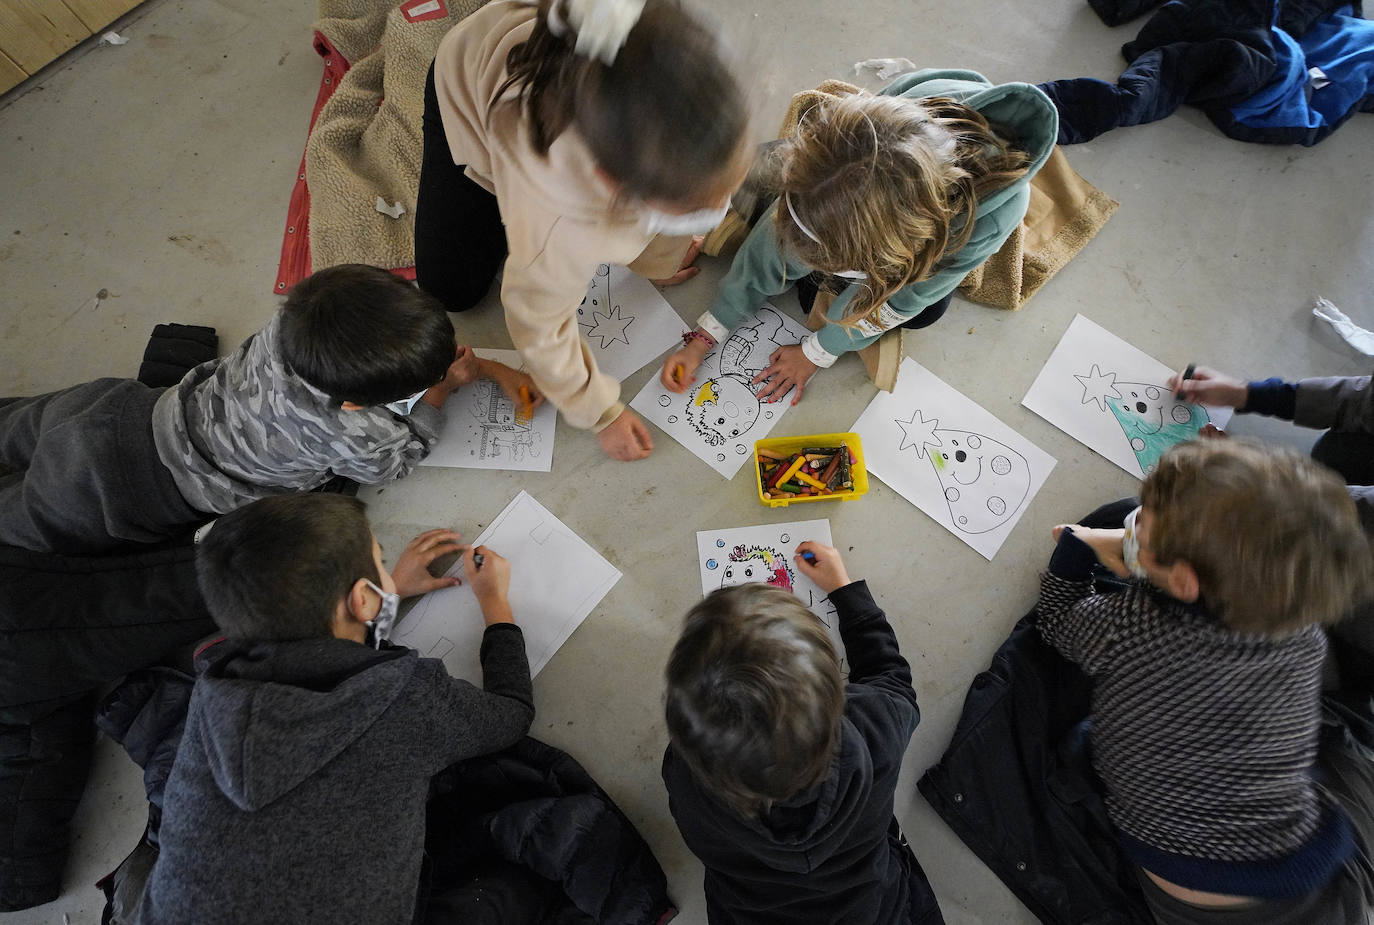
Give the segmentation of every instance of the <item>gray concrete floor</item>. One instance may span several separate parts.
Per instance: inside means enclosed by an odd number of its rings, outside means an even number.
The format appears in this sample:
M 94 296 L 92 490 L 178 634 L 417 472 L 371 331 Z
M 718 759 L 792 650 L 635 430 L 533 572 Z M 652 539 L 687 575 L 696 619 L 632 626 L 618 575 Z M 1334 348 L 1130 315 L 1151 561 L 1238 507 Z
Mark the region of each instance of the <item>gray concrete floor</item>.
M 826 516 L 855 576 L 869 577 L 914 667 L 924 717 L 907 754 L 897 811 L 952 923 L 1028 923 L 1033 919 L 916 795 L 915 782 L 946 746 L 968 685 L 1034 597 L 1037 571 L 1049 553 L 1049 526 L 1134 490 L 1135 481 L 1018 404 L 1074 313 L 1082 312 L 1168 364 L 1202 361 L 1245 375 L 1362 374 L 1370 367 L 1307 313 L 1314 294 L 1324 294 L 1368 326 L 1374 324 L 1374 230 L 1370 217 L 1374 117 L 1358 117 L 1317 149 L 1252 147 L 1225 139 L 1198 112 L 1184 111 L 1159 124 L 1116 132 L 1067 152 L 1076 169 L 1123 204 L 1102 234 L 1023 311 L 1012 314 L 956 301 L 948 319 L 908 341 L 911 355 L 1056 457 L 1059 464 L 996 559 L 988 563 L 880 483 L 860 502 L 788 513 L 759 507 L 746 470 L 726 484 L 660 432 L 652 459 L 631 466 L 609 462 L 588 436 L 561 427 L 552 474 L 423 469 L 396 486 L 367 494 L 380 538 L 393 551 L 420 529 L 447 524 L 474 535 L 524 487 L 624 571 L 624 578 L 538 677 L 535 734 L 577 756 L 624 807 L 658 852 L 687 925 L 705 922 L 699 867 L 678 838 L 660 781 L 662 668 L 682 612 L 697 597 L 693 533 L 700 528 Z M 132 376 L 152 325 L 171 320 L 216 326 L 226 352 L 267 320 L 283 221 L 321 68 L 310 46 L 311 5 L 258 0 L 151 0 L 119 24 L 128 45 L 79 49 L 0 102 L 0 330 L 0 394 L 31 394 L 102 376 Z M 972 67 L 997 80 L 1041 81 L 1080 74 L 1115 79 L 1119 46 L 1136 28 L 1107 29 L 1080 0 L 1019 4 L 996 0 L 884 0 L 839 4 L 817 0 L 710 0 L 735 35 L 747 36 L 759 97 L 761 138 L 776 126 L 790 93 L 830 76 L 849 77 L 858 58 L 902 55 L 924 65 Z M 96 923 L 101 899 L 92 884 L 131 849 L 144 824 L 140 774 L 122 753 L 104 741 L 80 812 L 65 894 L 57 903 L 4 921 Z M 790 434 L 847 429 L 873 394 L 856 361 L 846 360 L 817 380 L 786 422 Z M 708 260 L 701 276 L 666 295 L 686 319 L 703 309 L 724 266 Z M 458 323 L 475 345 L 509 346 L 494 303 Z M 1290 427 L 1240 419 L 1232 430 L 1302 442 Z M 652 372 L 644 369 L 625 384 L 632 396 Z

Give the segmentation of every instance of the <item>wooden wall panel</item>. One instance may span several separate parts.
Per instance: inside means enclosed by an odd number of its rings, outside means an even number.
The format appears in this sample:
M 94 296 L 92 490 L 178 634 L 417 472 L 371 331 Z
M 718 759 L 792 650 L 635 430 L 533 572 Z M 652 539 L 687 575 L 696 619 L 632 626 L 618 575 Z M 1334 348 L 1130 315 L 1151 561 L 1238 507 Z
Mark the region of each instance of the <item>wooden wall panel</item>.
M 28 75 L 16 64 L 4 54 L 0 52 L 0 93 L 4 93 L 25 80 Z
M 80 20 L 91 33 L 99 32 L 120 16 L 137 6 L 143 0 L 61 0 Z M 1 4 L 9 0 L 0 0 Z
M 73 12 L 59 0 L 0 0 L 0 51 L 27 73 L 32 74 L 90 35 L 93 30 L 87 28 Z

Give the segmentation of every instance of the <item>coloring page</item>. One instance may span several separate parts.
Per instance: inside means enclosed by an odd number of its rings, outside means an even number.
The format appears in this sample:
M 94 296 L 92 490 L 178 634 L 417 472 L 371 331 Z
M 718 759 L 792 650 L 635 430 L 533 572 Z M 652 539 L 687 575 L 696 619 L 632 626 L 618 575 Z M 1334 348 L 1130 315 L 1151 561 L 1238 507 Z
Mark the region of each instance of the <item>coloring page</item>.
M 652 283 L 624 267 L 601 264 L 578 311 L 578 325 L 601 371 L 621 381 L 672 348 L 680 346 L 682 334 L 689 329 Z
M 515 618 L 522 630 L 532 676 L 538 674 L 577 627 L 618 581 L 622 573 L 523 490 L 473 543 L 486 546 L 509 560 L 511 569 L 509 600 Z M 480 646 L 485 627 L 477 601 L 465 579 L 464 584 L 426 594 L 396 622 L 391 641 L 417 650 L 422 657 L 441 658 L 450 674 L 481 687 Z M 464 577 L 461 558 L 446 574 Z
M 987 559 L 992 559 L 1054 467 L 1055 460 L 982 408 L 910 358 L 904 358 L 893 393 L 879 392 L 851 429 L 861 435 L 868 470 Z
M 1176 401 L 1165 383 L 1174 371 L 1081 315 L 1076 316 L 1021 403 L 1083 444 L 1140 479 L 1153 470 L 1160 455 L 1171 446 L 1191 440 L 1209 420 L 1221 428 L 1229 421 L 1233 411 Z
M 629 404 L 722 475 L 731 479 L 751 457 L 754 441 L 766 437 L 790 405 L 790 394 L 765 405 L 756 396 L 765 386 L 750 384 L 754 376 L 769 365 L 769 357 L 780 346 L 799 343 L 809 332 L 801 323 L 788 318 L 773 306 L 765 305 L 752 320 L 741 326 L 707 356 L 696 373 L 696 383 L 684 396 L 666 391 L 656 374 Z
M 420 464 L 429 466 L 549 472 L 551 468 L 557 411 L 548 401 L 527 416 L 491 379 L 480 379 L 461 388 L 450 396 L 444 407 L 446 420 L 439 439 L 429 454 Z M 480 357 L 501 362 L 516 369 L 522 368 L 518 351 L 511 350 L 476 349 L 475 353 Z
M 842 669 L 847 676 L 848 667 L 838 629 L 835 609 L 823 591 L 797 569 L 795 564 L 796 546 L 809 540 L 832 545 L 829 519 L 701 531 L 696 534 L 703 595 L 720 588 L 755 582 L 771 584 L 793 593 L 826 625 L 842 659 Z

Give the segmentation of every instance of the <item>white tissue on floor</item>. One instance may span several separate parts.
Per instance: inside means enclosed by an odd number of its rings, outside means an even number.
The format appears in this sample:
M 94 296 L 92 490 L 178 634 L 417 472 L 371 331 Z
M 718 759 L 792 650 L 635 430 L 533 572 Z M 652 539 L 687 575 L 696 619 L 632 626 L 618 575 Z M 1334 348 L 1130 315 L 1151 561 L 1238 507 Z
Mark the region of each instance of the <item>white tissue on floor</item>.
M 116 46 L 125 44 L 130 40 L 113 31 L 110 31 L 103 34 L 100 40 L 101 44 L 107 44 Z
M 394 219 L 399 219 L 401 215 L 406 212 L 404 205 L 398 200 L 394 205 L 388 204 L 387 200 L 378 195 L 375 207 L 378 212 L 389 216 Z
M 876 70 L 878 79 L 889 80 L 901 74 L 917 70 L 916 65 L 909 58 L 873 58 L 854 63 L 854 72 L 858 74 L 865 68 Z
M 1374 356 L 1374 333 L 1357 325 L 1338 308 L 1326 299 L 1318 297 L 1313 310 L 1313 315 L 1328 322 L 1344 340 L 1357 350 L 1368 356 Z

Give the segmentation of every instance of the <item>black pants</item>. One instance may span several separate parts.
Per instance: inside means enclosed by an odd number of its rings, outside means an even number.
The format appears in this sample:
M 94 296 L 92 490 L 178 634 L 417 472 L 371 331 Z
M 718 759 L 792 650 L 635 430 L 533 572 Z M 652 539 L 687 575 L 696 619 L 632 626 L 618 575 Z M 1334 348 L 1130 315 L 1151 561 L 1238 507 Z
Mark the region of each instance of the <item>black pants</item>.
M 1319 438 L 1313 447 L 1311 454 L 1313 458 L 1336 471 L 1351 485 L 1374 485 L 1374 434 L 1328 431 Z
M 433 64 L 426 81 L 423 121 L 423 151 L 415 218 L 415 264 L 417 281 L 422 289 L 441 301 L 449 312 L 468 310 L 485 296 L 509 251 L 496 197 L 467 176 L 462 165 L 455 165 L 444 132 L 435 90 Z
M 905 329 L 920 329 L 932 325 L 945 314 L 951 304 L 953 292 L 936 301 L 901 325 Z M 824 279 L 824 275 L 813 273 L 797 281 L 798 300 L 804 313 L 810 313 L 819 291 L 820 281 Z

